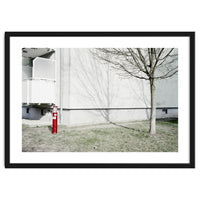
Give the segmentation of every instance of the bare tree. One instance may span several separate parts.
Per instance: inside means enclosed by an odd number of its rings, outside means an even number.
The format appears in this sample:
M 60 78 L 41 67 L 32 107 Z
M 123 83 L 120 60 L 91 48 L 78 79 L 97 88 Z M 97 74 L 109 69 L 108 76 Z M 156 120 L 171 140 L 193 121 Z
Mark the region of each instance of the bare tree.
M 140 79 L 149 80 L 151 99 L 151 106 L 150 127 L 149 131 L 151 135 L 156 133 L 156 92 L 155 81 L 159 79 L 165 79 L 171 77 L 178 72 L 178 62 L 177 64 L 178 57 L 177 48 L 99 48 L 94 50 L 94 56 L 112 65 L 110 66 L 117 70 L 119 75 L 126 78 L 130 78 L 134 77 Z

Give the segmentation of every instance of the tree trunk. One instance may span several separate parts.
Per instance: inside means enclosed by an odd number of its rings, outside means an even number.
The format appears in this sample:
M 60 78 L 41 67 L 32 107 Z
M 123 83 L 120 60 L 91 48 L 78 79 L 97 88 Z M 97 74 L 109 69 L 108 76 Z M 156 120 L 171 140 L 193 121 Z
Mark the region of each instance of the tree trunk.
M 149 133 L 152 134 L 156 134 L 156 95 L 155 91 L 156 91 L 155 85 L 155 81 L 154 79 L 150 79 L 150 83 L 151 99 L 151 112 L 150 125 L 150 129 Z

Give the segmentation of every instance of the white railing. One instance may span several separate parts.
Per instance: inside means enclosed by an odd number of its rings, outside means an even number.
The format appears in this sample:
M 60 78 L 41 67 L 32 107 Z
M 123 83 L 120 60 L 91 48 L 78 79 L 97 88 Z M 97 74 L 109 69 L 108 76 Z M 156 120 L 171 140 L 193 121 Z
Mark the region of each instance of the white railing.
M 27 104 L 55 104 L 56 97 L 55 92 L 56 87 L 55 80 L 49 79 L 24 79 L 22 82 L 22 103 Z

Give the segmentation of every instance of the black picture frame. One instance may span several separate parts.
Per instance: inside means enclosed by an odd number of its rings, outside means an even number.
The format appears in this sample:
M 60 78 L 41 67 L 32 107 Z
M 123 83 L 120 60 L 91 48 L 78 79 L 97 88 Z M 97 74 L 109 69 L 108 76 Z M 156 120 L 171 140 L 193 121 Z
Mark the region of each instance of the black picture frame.
M 5 117 L 5 168 L 195 168 L 195 32 L 5 32 L 5 111 L 4 109 Z M 189 90 L 190 97 L 188 97 L 190 102 L 189 109 L 189 119 L 190 117 L 189 126 L 190 137 L 189 140 L 189 163 L 11 163 L 10 160 L 10 96 L 10 43 L 12 37 L 187 37 L 189 40 L 189 61 L 190 59 L 189 67 L 190 75 Z

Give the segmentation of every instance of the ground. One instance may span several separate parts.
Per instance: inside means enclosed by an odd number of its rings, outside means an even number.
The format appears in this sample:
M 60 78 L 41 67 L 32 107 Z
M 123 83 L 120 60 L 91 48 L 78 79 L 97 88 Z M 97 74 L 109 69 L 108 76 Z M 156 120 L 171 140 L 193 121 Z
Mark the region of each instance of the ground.
M 148 121 L 133 122 L 116 124 L 104 124 L 93 126 L 70 127 L 62 126 L 58 126 L 58 133 L 55 135 L 52 134 L 52 130 L 51 126 L 37 126 L 33 127 L 26 125 L 22 124 L 22 151 L 25 152 L 178 152 L 178 120 L 157 120 L 157 134 L 153 135 L 148 134 L 149 125 Z

